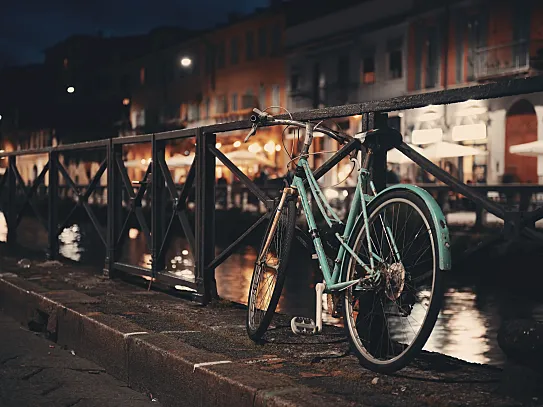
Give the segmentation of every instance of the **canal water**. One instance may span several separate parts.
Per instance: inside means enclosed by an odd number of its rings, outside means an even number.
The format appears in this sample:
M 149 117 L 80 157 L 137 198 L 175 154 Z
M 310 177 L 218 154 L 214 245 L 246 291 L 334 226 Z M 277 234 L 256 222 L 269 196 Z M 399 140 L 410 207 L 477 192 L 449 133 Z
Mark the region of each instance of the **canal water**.
M 527 295 L 511 296 L 506 283 L 481 284 L 480 278 L 471 273 L 456 273 L 454 269 L 448 276 L 444 303 L 436 325 L 425 349 L 442 353 L 471 362 L 501 365 L 504 361 L 504 356 L 497 343 L 496 336 L 504 315 L 518 315 L 543 321 L 543 301 L 532 299 Z M 280 304 L 280 311 L 295 315 L 312 316 L 314 312 L 315 291 L 313 286 L 319 279 L 309 253 L 300 246 L 294 248 L 297 254 L 289 267 L 289 273 Z M 256 255 L 255 249 L 247 245 L 225 261 L 215 272 L 220 296 L 233 301 L 245 304 Z M 60 253 L 65 257 L 75 261 L 103 267 L 104 251 L 102 243 L 89 223 L 70 224 L 60 235 Z M 173 240 L 167 255 L 168 273 L 191 278 L 194 264 L 185 239 L 177 235 Z M 122 261 L 149 268 L 150 256 L 144 237 L 137 229 L 130 229 L 128 238 L 123 248 Z M 47 234 L 35 219 L 24 218 L 18 232 L 18 242 L 24 246 L 45 249 L 47 245 Z M 7 230 L 4 217 L 0 211 L 0 241 L 6 241 Z M 327 315 L 325 322 L 336 324 L 340 322 Z

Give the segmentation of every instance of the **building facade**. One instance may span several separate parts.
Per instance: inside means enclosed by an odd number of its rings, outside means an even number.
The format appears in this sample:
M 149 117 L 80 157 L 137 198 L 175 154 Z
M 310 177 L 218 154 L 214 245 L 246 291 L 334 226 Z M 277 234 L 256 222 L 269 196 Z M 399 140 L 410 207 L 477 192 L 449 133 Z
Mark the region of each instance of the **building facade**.
M 285 64 L 283 52 L 284 32 L 284 15 L 282 9 L 272 7 L 241 18 L 232 18 L 227 24 L 198 34 L 188 40 L 157 53 L 149 54 L 129 64 L 132 72 L 139 72 L 139 84 L 135 87 L 130 112 L 132 127 L 136 133 L 166 130 L 170 128 L 188 128 L 249 118 L 254 107 L 262 109 L 272 106 L 286 107 L 285 78 Z M 269 167 L 275 175 L 281 175 L 286 169 L 281 170 L 286 164 L 285 156 L 280 150 L 281 128 L 267 128 L 261 130 L 248 145 L 241 144 L 247 132 L 232 132 L 217 136 L 217 146 L 250 176 L 256 176 L 263 167 Z M 194 140 L 187 140 L 180 145 L 168 148 L 167 155 L 172 158 L 183 155 L 193 156 Z M 233 182 L 232 174 L 219 164 L 216 177 L 225 177 L 227 181 Z M 188 168 L 178 168 L 176 178 L 182 180 Z M 137 161 L 145 152 L 141 152 L 131 158 Z M 247 152 L 258 157 L 253 160 L 248 159 Z M 276 107 L 270 112 L 281 112 Z
M 487 2 L 467 1 L 420 16 L 410 22 L 408 54 L 408 92 L 421 92 L 470 85 L 503 79 L 543 74 L 543 3 L 534 1 L 522 1 L 518 2 L 502 1 Z M 430 106 L 405 112 L 406 129 L 413 143 L 421 134 L 465 145 L 474 145 L 478 148 L 487 151 L 487 155 L 463 157 L 456 162 L 458 175 L 466 181 L 494 183 L 508 181 L 535 183 L 543 181 L 543 157 L 526 157 L 508 152 L 511 146 L 543 139 L 543 94 L 535 93 L 527 95 L 461 103 L 441 107 Z
M 460 1 L 438 2 L 388 0 L 384 2 L 368 1 L 298 24 L 295 20 L 286 30 L 287 65 L 289 108 L 295 110 L 380 99 L 471 85 L 487 81 L 541 74 L 543 55 L 542 29 L 543 17 L 543 3 L 534 1 Z M 482 153 L 475 156 L 449 157 L 434 160 L 444 165 L 465 181 L 495 183 L 503 181 L 532 182 L 543 181 L 543 157 L 525 157 L 509 153 L 509 146 L 543 139 L 542 94 L 536 93 L 519 97 L 467 102 L 445 106 L 435 106 L 389 113 L 389 125 L 402 131 L 406 141 L 424 147 L 440 141 L 477 147 Z M 407 165 L 396 168 L 410 181 L 427 182 L 423 174 L 416 174 L 413 168 Z M 360 127 L 355 118 L 349 118 L 339 126 L 354 133 Z M 324 151 L 333 145 L 333 141 L 325 141 Z

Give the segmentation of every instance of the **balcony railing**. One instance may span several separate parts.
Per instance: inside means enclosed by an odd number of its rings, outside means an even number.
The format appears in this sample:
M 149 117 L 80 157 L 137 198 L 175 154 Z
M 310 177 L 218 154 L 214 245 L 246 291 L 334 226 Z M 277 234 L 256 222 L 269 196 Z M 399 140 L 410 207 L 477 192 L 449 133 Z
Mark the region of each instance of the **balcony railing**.
M 536 68 L 541 69 L 541 63 L 543 60 L 543 41 L 539 40 L 533 41 L 523 40 L 516 42 L 483 48 L 479 48 L 473 51 L 471 58 L 474 79 L 478 80 L 494 78 L 502 76 L 512 76 L 529 72 L 531 68 Z

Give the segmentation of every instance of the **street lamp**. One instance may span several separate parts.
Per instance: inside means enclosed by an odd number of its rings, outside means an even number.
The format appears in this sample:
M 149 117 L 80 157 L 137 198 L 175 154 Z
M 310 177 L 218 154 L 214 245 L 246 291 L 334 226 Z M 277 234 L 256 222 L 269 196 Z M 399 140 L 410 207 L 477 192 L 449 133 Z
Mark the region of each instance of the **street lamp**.
M 2 120 L 2 115 L 0 113 L 0 120 Z
M 187 57 L 183 57 L 181 60 L 181 65 L 186 68 L 190 67 L 192 63 L 192 62 L 191 58 Z
M 75 88 L 73 86 L 69 86 L 66 91 L 71 94 L 75 92 Z

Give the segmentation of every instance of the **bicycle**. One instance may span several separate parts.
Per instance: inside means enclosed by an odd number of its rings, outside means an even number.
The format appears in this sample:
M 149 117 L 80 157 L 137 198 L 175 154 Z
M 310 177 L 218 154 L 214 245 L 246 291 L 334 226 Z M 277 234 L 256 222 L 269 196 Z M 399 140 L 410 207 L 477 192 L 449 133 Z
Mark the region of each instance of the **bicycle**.
M 370 174 L 372 156 L 379 150 L 389 150 L 403 143 L 402 135 L 398 131 L 388 128 L 360 133 L 353 137 L 333 130 L 321 125 L 289 119 L 277 119 L 267 113 L 254 108 L 253 126 L 245 141 L 255 134 L 259 127 L 269 125 L 285 125 L 305 129 L 304 143 L 297 161 L 292 183 L 283 189 L 278 203 L 271 217 L 256 260 L 249 292 L 246 325 L 249 337 L 256 342 L 261 341 L 270 324 L 280 298 L 286 275 L 287 265 L 295 230 L 298 202 L 303 210 L 315 251 L 313 258 L 317 259 L 325 281 L 316 285 L 316 319 L 295 317 L 291 321 L 291 329 L 296 334 L 319 334 L 322 330 L 322 293 L 334 297 L 335 314 L 342 308 L 345 329 L 351 345 L 362 366 L 377 372 L 390 373 L 405 367 L 424 346 L 435 324 L 441 305 L 443 290 L 442 272 L 451 268 L 449 233 L 445 218 L 437 203 L 427 191 L 414 185 L 397 184 L 377 192 Z M 340 219 L 326 199 L 307 160 L 315 131 L 328 135 L 344 146 L 328 162 L 336 163 L 348 154 L 359 169 L 354 197 L 345 222 Z M 324 249 L 322 230 L 317 225 L 308 200 L 306 184 L 339 248 L 333 260 Z M 364 151 L 363 160 L 357 158 L 359 151 Z

